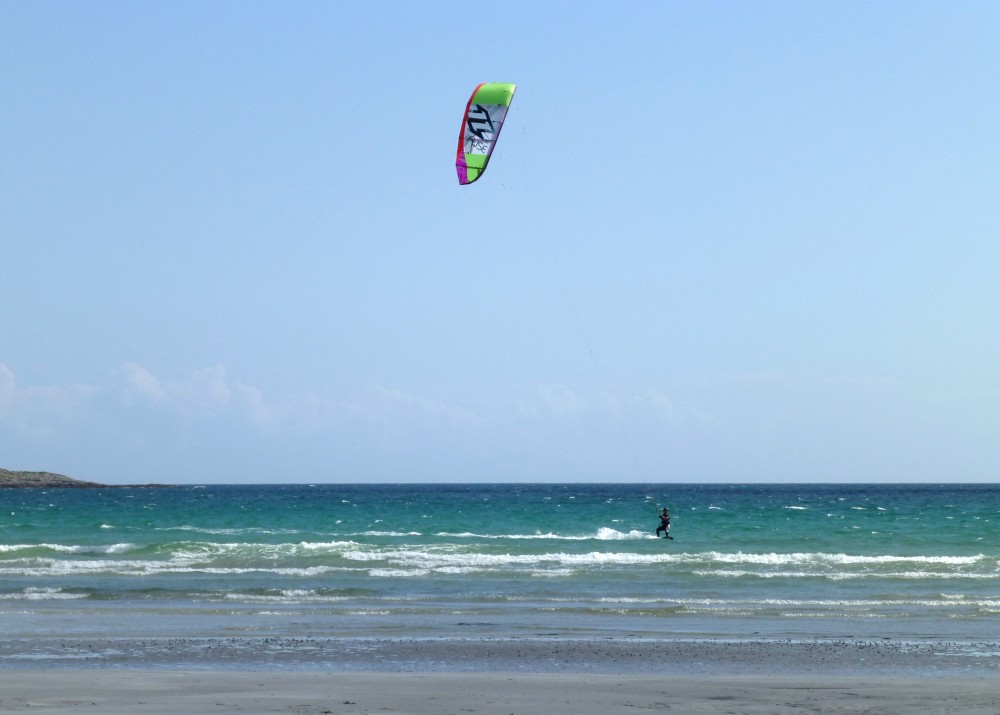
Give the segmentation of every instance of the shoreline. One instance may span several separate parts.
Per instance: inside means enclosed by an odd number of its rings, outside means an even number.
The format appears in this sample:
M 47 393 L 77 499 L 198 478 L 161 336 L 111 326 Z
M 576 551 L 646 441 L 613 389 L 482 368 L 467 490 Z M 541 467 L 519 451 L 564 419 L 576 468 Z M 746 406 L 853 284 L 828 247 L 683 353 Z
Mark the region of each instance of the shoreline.
M 905 641 L 851 638 L 798 640 L 755 638 L 746 639 L 576 638 L 559 637 L 309 638 L 275 636 L 271 637 L 56 638 L 7 639 L 0 641 L 0 673 L 67 670 L 106 671 L 195 671 L 296 672 L 319 671 L 350 673 L 454 673 L 480 674 L 492 672 L 600 675 L 752 676 L 780 674 L 790 676 L 972 677 L 1000 680 L 1000 641 Z

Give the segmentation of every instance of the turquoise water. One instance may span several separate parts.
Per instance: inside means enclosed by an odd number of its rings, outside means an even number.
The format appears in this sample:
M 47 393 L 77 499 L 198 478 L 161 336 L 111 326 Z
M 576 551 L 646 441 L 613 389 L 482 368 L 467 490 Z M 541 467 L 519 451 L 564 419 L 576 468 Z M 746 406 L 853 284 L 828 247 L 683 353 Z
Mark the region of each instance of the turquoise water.
M 0 490 L 0 631 L 11 637 L 50 635 L 89 637 L 271 635 L 312 636 L 478 636 L 785 637 L 999 638 L 1000 628 L 1000 488 L 993 485 L 370 485 L 186 486 L 160 489 Z M 655 539 L 656 505 L 670 506 L 674 540 Z

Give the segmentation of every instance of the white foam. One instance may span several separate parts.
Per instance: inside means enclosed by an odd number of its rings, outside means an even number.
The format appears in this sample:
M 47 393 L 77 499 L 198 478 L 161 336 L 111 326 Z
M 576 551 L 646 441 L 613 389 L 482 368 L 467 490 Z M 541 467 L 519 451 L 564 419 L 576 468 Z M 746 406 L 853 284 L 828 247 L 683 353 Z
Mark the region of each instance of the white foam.
M 28 587 L 17 593 L 5 594 L 3 598 L 14 600 L 28 600 L 32 601 L 39 600 L 75 600 L 87 598 L 86 594 L 78 593 L 68 593 L 59 588 L 45 587 Z

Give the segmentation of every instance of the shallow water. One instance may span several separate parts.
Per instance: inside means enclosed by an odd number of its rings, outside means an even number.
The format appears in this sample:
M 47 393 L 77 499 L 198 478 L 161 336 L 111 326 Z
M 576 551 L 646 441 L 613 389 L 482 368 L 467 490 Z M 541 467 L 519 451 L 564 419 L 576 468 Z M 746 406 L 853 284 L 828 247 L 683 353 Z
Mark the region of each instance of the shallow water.
M 1000 488 L 992 485 L 545 485 L 366 485 L 190 486 L 163 489 L 9 490 L 0 492 L 0 630 L 10 637 L 191 637 L 242 636 L 343 637 L 509 636 L 760 637 L 887 637 L 905 639 L 1000 639 Z M 674 540 L 655 539 L 656 505 L 670 506 Z

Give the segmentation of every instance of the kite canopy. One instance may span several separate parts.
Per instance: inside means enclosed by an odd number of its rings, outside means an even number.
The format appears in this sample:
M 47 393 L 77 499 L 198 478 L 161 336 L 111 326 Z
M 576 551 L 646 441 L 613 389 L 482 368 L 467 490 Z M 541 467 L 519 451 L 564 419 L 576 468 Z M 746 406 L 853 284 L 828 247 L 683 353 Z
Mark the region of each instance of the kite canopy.
M 515 91 L 515 84 L 503 83 L 482 83 L 475 88 L 467 104 L 459 137 L 456 164 L 459 183 L 463 185 L 476 181 L 484 172 L 489 161 Z

